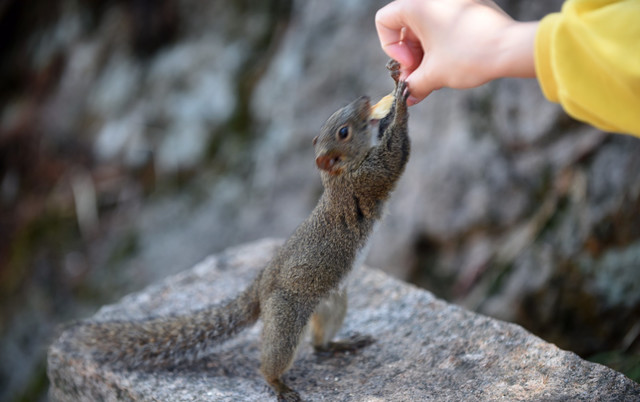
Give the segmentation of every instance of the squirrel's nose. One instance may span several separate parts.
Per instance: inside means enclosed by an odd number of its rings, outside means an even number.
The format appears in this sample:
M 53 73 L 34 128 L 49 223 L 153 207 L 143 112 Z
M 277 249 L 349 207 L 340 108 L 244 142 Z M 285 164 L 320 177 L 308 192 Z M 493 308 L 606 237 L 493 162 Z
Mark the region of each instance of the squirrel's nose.
M 331 154 L 326 154 L 316 157 L 316 164 L 318 168 L 326 171 L 331 172 L 336 164 L 336 163 L 340 161 L 340 155 L 335 153 L 329 153 Z

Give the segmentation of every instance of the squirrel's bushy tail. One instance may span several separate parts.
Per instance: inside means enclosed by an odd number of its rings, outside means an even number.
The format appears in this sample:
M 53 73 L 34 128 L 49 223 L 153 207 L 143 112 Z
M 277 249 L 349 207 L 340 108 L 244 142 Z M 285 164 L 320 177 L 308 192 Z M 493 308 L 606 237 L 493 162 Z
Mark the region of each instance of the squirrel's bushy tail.
M 69 330 L 72 342 L 80 342 L 87 348 L 87 352 L 98 362 L 131 369 L 145 369 L 163 368 L 167 369 L 180 364 L 196 360 L 213 345 L 219 344 L 253 323 L 258 319 L 260 310 L 257 285 L 257 281 L 233 300 L 219 306 L 205 308 L 185 315 L 166 316 L 139 321 L 79 322 Z

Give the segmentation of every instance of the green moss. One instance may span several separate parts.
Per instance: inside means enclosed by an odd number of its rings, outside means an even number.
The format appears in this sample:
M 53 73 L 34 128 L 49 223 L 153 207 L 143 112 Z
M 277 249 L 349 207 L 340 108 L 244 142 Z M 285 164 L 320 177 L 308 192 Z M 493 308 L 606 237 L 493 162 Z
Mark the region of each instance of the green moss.
M 439 266 L 441 245 L 435 240 L 431 238 L 426 234 L 422 234 L 416 241 L 414 245 L 415 259 L 415 263 L 409 275 L 409 282 L 426 289 L 438 296 L 447 300 L 451 300 L 454 295 L 455 274 L 450 274 L 451 270 L 443 269 Z
M 33 261 L 39 256 L 45 256 L 50 259 L 57 259 L 62 252 L 71 248 L 70 245 L 78 241 L 80 235 L 75 217 L 71 211 L 57 210 L 48 210 L 23 227 L 19 228 L 12 241 L 8 263 L 0 273 L 0 302 L 10 298 L 19 290 L 22 285 L 33 273 Z
M 618 350 L 612 350 L 598 353 L 589 357 L 588 360 L 597 363 L 605 365 L 624 374 L 631 379 L 640 383 L 640 354 L 630 353 Z
M 140 243 L 138 233 L 132 230 L 131 230 L 118 239 L 116 243 L 113 247 L 107 262 L 109 266 L 115 266 L 127 260 L 136 254 L 137 254 L 140 249 Z
M 503 290 L 507 279 L 511 273 L 513 269 L 514 263 L 498 264 L 492 264 L 490 261 L 489 263 L 491 267 L 489 274 L 492 274 L 492 278 L 486 294 L 490 297 L 499 293 Z
M 46 362 L 44 359 L 38 364 L 38 368 L 32 372 L 28 383 L 21 394 L 13 398 L 13 402 L 27 402 L 36 401 L 40 399 L 42 395 L 46 395 L 47 390 L 49 386 L 49 383 L 46 371 Z

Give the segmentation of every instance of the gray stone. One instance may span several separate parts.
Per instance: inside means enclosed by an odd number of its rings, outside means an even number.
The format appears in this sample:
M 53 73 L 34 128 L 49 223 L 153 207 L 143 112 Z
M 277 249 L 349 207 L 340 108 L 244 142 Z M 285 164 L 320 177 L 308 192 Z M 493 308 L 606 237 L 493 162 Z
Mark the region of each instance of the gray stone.
M 377 342 L 357 353 L 330 357 L 315 356 L 309 347 L 302 347 L 297 360 L 284 379 L 307 400 L 472 400 L 632 400 L 640 397 L 640 386 L 623 375 L 601 365 L 588 362 L 539 339 L 518 326 L 479 315 L 437 299 L 430 293 L 394 279 L 377 270 L 360 267 L 351 278 L 350 308 L 341 336 L 356 332 L 374 335 Z M 260 324 L 219 346 L 194 364 L 170 371 L 144 372 L 119 371 L 97 365 L 74 348 L 74 341 L 66 332 L 54 343 L 49 352 L 48 372 L 51 383 L 50 395 L 53 400 L 75 400 L 212 401 L 229 400 L 260 401 L 274 398 L 258 373 Z M 230 249 L 143 291 L 126 297 L 118 304 L 105 307 L 93 318 L 99 320 L 135 320 L 149 315 L 184 312 L 218 302 L 233 295 L 246 285 L 267 262 L 281 242 L 277 240 L 263 240 L 258 242 Z

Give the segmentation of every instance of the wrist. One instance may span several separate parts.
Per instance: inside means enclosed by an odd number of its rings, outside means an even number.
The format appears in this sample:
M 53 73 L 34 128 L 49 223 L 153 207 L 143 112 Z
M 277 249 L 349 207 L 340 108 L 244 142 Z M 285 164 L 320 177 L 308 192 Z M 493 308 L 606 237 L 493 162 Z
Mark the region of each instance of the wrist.
M 534 51 L 535 37 L 539 22 L 515 22 L 507 26 L 501 31 L 498 48 L 498 54 L 495 60 L 496 65 L 494 70 L 496 74 L 495 78 L 507 77 L 528 78 L 536 78 Z

